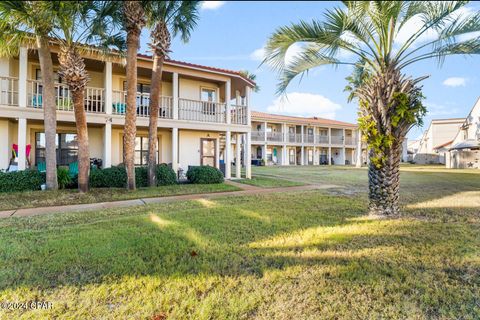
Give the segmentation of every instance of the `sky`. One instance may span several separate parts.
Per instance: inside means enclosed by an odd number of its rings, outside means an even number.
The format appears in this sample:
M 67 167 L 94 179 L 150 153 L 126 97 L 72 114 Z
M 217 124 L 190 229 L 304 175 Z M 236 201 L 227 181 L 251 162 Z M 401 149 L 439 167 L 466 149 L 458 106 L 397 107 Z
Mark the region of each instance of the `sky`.
M 355 102 L 348 103 L 347 99 L 348 95 L 344 90 L 346 83 L 345 79 L 351 72 L 351 67 L 346 66 L 336 67 L 325 66 L 314 69 L 305 77 L 293 80 L 287 91 L 288 102 L 275 95 L 278 75 L 267 66 L 260 66 L 262 58 L 262 48 L 271 34 L 279 27 L 303 20 L 322 20 L 326 9 L 342 6 L 339 2 L 318 2 L 282 1 L 274 2 L 252 1 L 205 1 L 201 3 L 200 15 L 197 27 L 192 33 L 190 41 L 186 44 L 177 38 L 172 41 L 172 51 L 170 58 L 177 60 L 233 70 L 248 70 L 256 75 L 260 91 L 252 95 L 252 110 L 299 116 L 315 116 L 355 123 L 357 118 L 357 106 Z M 414 127 L 408 134 L 409 139 L 418 138 L 432 119 L 451 118 L 465 118 L 480 94 L 480 56 L 457 57 L 447 57 L 442 67 L 434 60 L 420 62 L 404 70 L 414 77 L 426 75 L 430 77 L 422 82 L 428 114 L 424 119 L 424 127 Z M 146 29 L 142 35 L 140 52 L 148 52 L 149 33 Z M 464 9 L 468 12 L 480 9 L 480 3 L 471 3 Z M 290 48 L 289 55 L 294 57 L 296 48 Z M 400 41 L 409 35 L 405 33 L 398 36 Z M 415 22 L 405 30 L 414 30 Z M 423 40 L 428 40 L 432 36 L 427 34 Z

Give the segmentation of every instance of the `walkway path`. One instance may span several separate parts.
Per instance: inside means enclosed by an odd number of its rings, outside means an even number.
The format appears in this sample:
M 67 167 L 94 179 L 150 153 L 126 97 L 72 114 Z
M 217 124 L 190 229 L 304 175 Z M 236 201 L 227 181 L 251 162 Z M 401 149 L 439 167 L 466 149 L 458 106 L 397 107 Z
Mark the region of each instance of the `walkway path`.
M 334 185 L 309 185 L 290 187 L 268 188 L 262 188 L 231 181 L 226 182 L 244 190 L 236 191 L 212 193 L 195 194 L 172 196 L 149 198 L 144 198 L 129 200 L 84 204 L 30 208 L 0 211 L 0 218 L 17 217 L 23 217 L 48 214 L 52 213 L 69 212 L 77 212 L 128 207 L 176 201 L 184 201 L 197 199 L 214 198 L 225 196 L 236 196 L 288 192 L 305 191 L 319 189 L 329 189 L 338 187 Z

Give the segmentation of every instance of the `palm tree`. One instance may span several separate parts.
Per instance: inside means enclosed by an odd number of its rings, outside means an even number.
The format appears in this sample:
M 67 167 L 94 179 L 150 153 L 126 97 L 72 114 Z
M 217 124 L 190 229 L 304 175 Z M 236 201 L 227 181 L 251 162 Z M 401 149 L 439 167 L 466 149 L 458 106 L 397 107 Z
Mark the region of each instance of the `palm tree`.
M 325 12 L 324 21 L 301 22 L 282 27 L 276 30 L 268 40 L 264 62 L 268 63 L 279 72 L 278 94 L 284 93 L 292 79 L 315 67 L 323 65 L 350 65 L 358 67 L 363 64 L 368 73 L 360 78 L 358 85 L 352 87 L 354 96 L 359 102 L 359 126 L 369 149 L 369 208 L 371 213 L 384 215 L 397 214 L 399 210 L 399 170 L 401 145 L 409 129 L 420 122 L 426 110 L 422 102 L 423 97 L 419 83 L 427 77 L 412 78 L 405 75 L 405 68 L 423 60 L 435 58 L 441 63 L 447 55 L 480 54 L 480 37 L 474 33 L 480 31 L 480 14 L 465 7 L 466 1 L 451 1 L 447 2 L 433 1 L 344 1 L 344 8 L 338 8 Z M 287 51 L 295 43 L 302 48 L 294 59 L 286 62 L 285 58 Z M 412 26 L 418 26 L 417 31 L 408 33 L 408 29 Z
M 46 188 L 52 190 L 58 189 L 57 175 L 56 144 L 56 114 L 55 93 L 53 71 L 53 66 L 49 44 L 48 34 L 53 29 L 53 20 L 51 14 L 52 6 L 53 2 L 49 1 L 0 1 L 0 34 L 2 34 L 0 41 L 0 55 L 5 56 L 13 56 L 18 55 L 18 50 L 21 45 L 29 44 L 33 47 L 37 48 L 38 52 L 42 77 L 42 103 L 44 111 L 45 146 L 46 154 Z
M 55 26 L 52 30 L 51 35 L 60 45 L 60 51 L 58 57 L 61 69 L 60 74 L 68 86 L 72 96 L 77 131 L 78 147 L 78 187 L 80 192 L 88 192 L 90 161 L 87 123 L 84 102 L 84 95 L 89 79 L 84 60 L 81 55 L 81 51 L 93 51 L 91 44 L 96 46 L 95 54 L 106 56 L 108 50 L 111 46 L 122 47 L 122 38 L 115 33 L 115 19 L 112 19 L 115 9 L 111 2 L 99 1 L 67 2 L 64 2 L 55 2 L 51 13 L 55 19 Z
M 183 42 L 188 42 L 191 32 L 197 24 L 199 1 L 162 1 L 148 2 L 147 12 L 147 22 L 151 30 L 150 36 L 151 40 L 150 46 L 153 53 L 153 64 L 151 82 L 151 89 L 149 107 L 150 112 L 149 119 L 148 170 L 149 186 L 156 186 L 156 177 L 155 170 L 157 162 L 157 124 L 159 113 L 160 100 L 162 89 L 162 77 L 163 61 L 167 58 L 170 51 L 171 41 L 171 35 L 175 36 L 179 34 Z
M 124 130 L 124 139 L 123 143 L 124 149 L 124 162 L 127 173 L 127 189 L 131 190 L 135 190 L 135 167 L 134 158 L 136 130 L 136 105 L 137 83 L 137 55 L 139 47 L 139 43 L 141 32 L 146 23 L 145 12 L 143 7 L 144 3 L 137 1 L 124 1 L 122 9 L 124 17 L 123 26 L 127 34 L 126 41 L 127 46 L 126 69 L 126 78 L 127 92 L 126 105 L 127 103 Z
M 257 93 L 260 91 L 260 86 L 255 82 L 256 80 L 256 74 L 249 72 L 251 71 L 245 70 L 241 70 L 239 73 L 244 77 L 251 80 L 255 83 L 255 85 L 253 89 L 254 92 Z

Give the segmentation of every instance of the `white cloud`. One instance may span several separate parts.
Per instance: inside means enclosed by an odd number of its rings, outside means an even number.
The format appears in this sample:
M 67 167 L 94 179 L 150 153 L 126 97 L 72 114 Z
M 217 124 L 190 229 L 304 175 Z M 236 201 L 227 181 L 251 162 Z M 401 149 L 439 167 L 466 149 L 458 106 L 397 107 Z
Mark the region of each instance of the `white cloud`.
M 225 1 L 202 1 L 200 5 L 200 8 L 203 10 L 214 10 L 218 9 L 224 5 L 225 3 Z
M 466 86 L 467 79 L 462 77 L 451 77 L 449 78 L 448 78 L 443 81 L 443 85 L 447 86 L 452 87 Z
M 433 117 L 445 117 L 452 116 L 456 115 L 459 111 L 459 109 L 455 107 L 442 105 L 434 103 L 428 103 L 427 101 L 426 105 L 427 111 L 428 116 Z
M 294 43 L 287 50 L 284 60 L 286 65 L 290 64 L 297 55 L 302 51 L 302 47 L 300 44 Z M 265 54 L 265 48 L 263 45 L 262 47 L 255 50 L 250 54 L 250 58 L 255 61 L 263 61 Z
M 341 109 L 341 105 L 337 104 L 325 97 L 317 94 L 297 92 L 294 92 L 287 94 L 287 99 L 283 99 L 280 97 L 274 100 L 271 105 L 267 107 L 267 111 L 271 113 L 276 113 L 297 116 L 304 116 L 308 117 L 315 116 L 325 118 L 334 119 L 337 111 Z

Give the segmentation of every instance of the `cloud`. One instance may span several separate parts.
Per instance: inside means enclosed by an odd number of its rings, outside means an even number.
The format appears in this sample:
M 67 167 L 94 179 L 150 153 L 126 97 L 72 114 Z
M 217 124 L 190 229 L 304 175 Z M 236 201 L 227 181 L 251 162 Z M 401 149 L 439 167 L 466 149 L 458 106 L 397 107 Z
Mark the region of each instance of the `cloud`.
M 452 116 L 458 113 L 459 109 L 455 107 L 442 105 L 434 103 L 428 103 L 427 101 L 426 105 L 427 111 L 427 115 L 433 117 L 441 117 Z
M 298 43 L 294 43 L 288 48 L 286 53 L 285 56 L 285 60 L 284 60 L 286 65 L 290 64 L 293 60 L 302 50 L 302 46 Z M 265 46 L 262 46 L 262 47 L 255 50 L 250 54 L 250 59 L 254 60 L 255 61 L 263 61 L 265 54 Z
M 465 87 L 466 85 L 467 79 L 462 77 L 451 77 L 449 78 L 448 78 L 443 81 L 443 85 L 451 87 L 457 87 L 461 86 Z
M 225 3 L 225 1 L 202 1 L 200 5 L 200 8 L 203 10 L 214 10 L 218 9 L 224 5 Z
M 295 92 L 287 94 L 287 99 L 283 99 L 280 97 L 274 100 L 271 105 L 267 107 L 267 111 L 271 113 L 276 113 L 297 116 L 307 116 L 309 117 L 316 116 L 324 118 L 334 119 L 337 111 L 338 111 L 343 107 L 340 105 L 335 103 L 322 95 L 309 93 Z
M 255 61 L 263 61 L 263 60 L 265 53 L 265 49 L 266 48 L 262 47 L 255 50 L 250 54 L 250 58 Z

